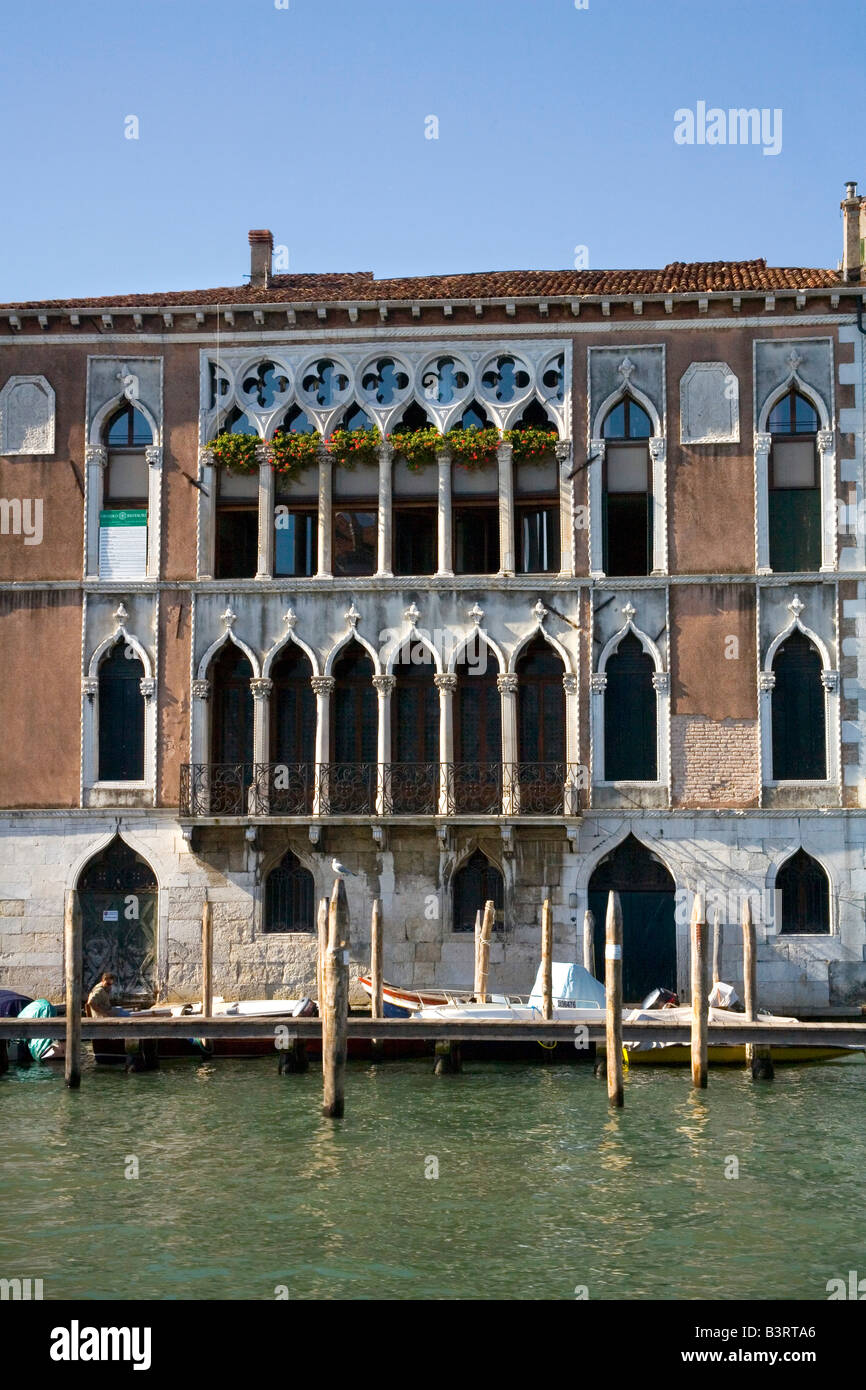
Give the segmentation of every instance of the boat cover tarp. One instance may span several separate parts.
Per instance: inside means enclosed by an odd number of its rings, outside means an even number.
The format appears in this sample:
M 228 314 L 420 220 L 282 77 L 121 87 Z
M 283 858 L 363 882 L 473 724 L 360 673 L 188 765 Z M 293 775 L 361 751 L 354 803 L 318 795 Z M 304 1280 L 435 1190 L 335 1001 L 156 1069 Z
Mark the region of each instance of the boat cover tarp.
M 584 967 L 579 964 L 552 962 L 552 993 L 554 1001 L 560 1000 L 573 1001 L 577 1006 L 587 1008 L 599 1007 L 602 1011 L 605 1007 L 605 992 L 603 984 L 592 976 Z M 542 1006 L 542 969 L 540 966 L 529 1000 L 530 1004 Z
M 23 1008 L 16 1017 L 23 1018 L 52 1018 L 55 1014 L 54 1006 L 47 999 L 37 999 Z M 39 1061 L 56 1045 L 56 1039 L 42 1039 L 32 1038 L 27 1040 L 26 1044 L 34 1060 Z
M 33 1002 L 31 997 L 22 995 L 8 989 L 0 989 L 0 1018 L 13 1018 L 19 1015 L 22 1008 Z

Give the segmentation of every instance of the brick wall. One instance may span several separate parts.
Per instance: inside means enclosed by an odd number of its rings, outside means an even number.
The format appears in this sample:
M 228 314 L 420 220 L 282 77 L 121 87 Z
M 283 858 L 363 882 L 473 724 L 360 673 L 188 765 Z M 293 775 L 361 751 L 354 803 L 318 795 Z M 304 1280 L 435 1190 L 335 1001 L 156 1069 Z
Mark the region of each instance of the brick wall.
M 714 720 L 704 717 L 692 715 L 671 717 L 671 761 L 673 796 L 676 804 L 709 806 L 756 805 L 758 797 L 758 731 L 756 721 L 736 719 Z

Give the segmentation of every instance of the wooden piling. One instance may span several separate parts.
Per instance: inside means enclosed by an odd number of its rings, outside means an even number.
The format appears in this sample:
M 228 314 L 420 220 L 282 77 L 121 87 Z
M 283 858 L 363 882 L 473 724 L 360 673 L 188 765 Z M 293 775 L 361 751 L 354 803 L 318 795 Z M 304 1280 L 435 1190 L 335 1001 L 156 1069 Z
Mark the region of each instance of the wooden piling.
M 476 1001 L 484 1004 L 487 1000 L 487 990 L 488 986 L 490 945 L 493 926 L 495 918 L 495 905 L 493 900 L 487 900 L 485 904 L 479 941 L 478 972 L 476 995 Z
M 611 890 L 609 894 L 606 919 L 605 972 L 606 1012 L 606 1052 L 608 1099 L 611 1106 L 620 1107 L 624 1105 L 623 1077 L 623 1057 L 622 1024 L 623 1002 L 622 977 L 622 910 L 619 894 Z
M 473 996 L 477 999 L 480 987 L 480 946 L 483 914 L 481 909 L 477 909 L 475 918 L 474 931 L 474 964 L 473 987 Z
M 4 1037 L 0 1039 L 0 1075 L 5 1074 L 8 1070 L 9 1063 L 8 1056 L 7 1039 Z
M 81 1068 L 82 962 L 82 943 L 81 918 L 77 890 L 68 890 L 66 897 L 64 919 L 65 992 L 66 1022 L 65 1057 L 65 1085 L 72 1089 L 80 1088 Z
M 584 967 L 592 976 L 596 976 L 595 947 L 595 921 L 594 914 L 588 910 L 584 913 L 583 932 L 583 961 Z
M 203 907 L 202 920 L 202 1017 L 212 1017 L 213 1005 L 213 921 L 212 904 L 206 900 Z
M 329 900 L 326 896 L 319 900 L 317 915 L 317 974 L 316 979 L 317 997 L 316 1001 L 321 1014 L 323 1008 L 324 992 L 323 976 L 324 960 L 328 942 L 328 928 Z
M 746 895 L 742 914 L 743 958 L 744 1006 L 746 1021 L 755 1022 L 757 1018 L 756 938 L 750 899 Z M 774 1070 L 770 1048 L 749 1042 L 746 1046 L 746 1060 L 754 1080 L 773 1080 Z
M 691 1052 L 691 1069 L 693 1086 L 700 1089 L 706 1088 L 708 1079 L 708 1007 L 706 929 L 703 894 L 697 893 L 694 899 L 691 920 L 691 991 L 692 1013 Z
M 720 912 L 717 906 L 714 912 L 713 952 L 712 961 L 712 985 L 715 986 L 721 980 L 721 964 L 723 929 Z
M 307 1055 L 305 1039 L 301 1038 L 294 1038 L 287 1049 L 280 1053 L 278 1070 L 280 1074 L 301 1074 L 307 1072 L 309 1068 L 309 1060 Z
M 373 900 L 371 923 L 371 961 L 370 968 L 372 992 L 371 997 L 371 1018 L 376 1019 L 384 1018 L 383 997 L 383 951 L 382 928 L 382 902 L 377 898 Z M 372 1058 L 381 1059 L 384 1049 L 382 1041 L 378 1039 L 371 1039 L 370 1050 Z
M 542 996 L 542 1010 L 544 1019 L 549 1020 L 553 1018 L 552 972 L 553 938 L 553 931 L 552 914 L 550 901 L 547 897 L 542 904 L 541 931 Z
M 326 1117 L 339 1118 L 344 1114 L 344 1093 L 347 1033 L 349 970 L 349 914 L 345 884 L 342 878 L 338 876 L 330 899 L 328 925 L 328 946 L 324 958 L 323 980 L 324 1010 L 322 1019 L 323 1113 Z
M 434 1067 L 434 1075 L 440 1075 L 459 1074 L 462 1070 L 462 1061 L 460 1044 L 446 1041 L 436 1041 L 434 1045 L 435 1058 Z

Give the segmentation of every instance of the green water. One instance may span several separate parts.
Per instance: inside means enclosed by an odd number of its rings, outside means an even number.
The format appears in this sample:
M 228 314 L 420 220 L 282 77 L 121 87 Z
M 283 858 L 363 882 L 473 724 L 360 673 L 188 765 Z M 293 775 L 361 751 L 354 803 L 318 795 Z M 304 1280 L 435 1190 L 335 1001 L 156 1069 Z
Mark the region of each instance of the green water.
M 627 1077 L 625 1111 L 609 1112 L 604 1084 L 585 1066 L 468 1062 L 461 1076 L 434 1078 L 430 1061 L 349 1064 L 346 1119 L 330 1123 L 320 1117 L 321 1073 L 279 1077 L 274 1060 L 164 1063 L 160 1072 L 130 1076 L 89 1066 L 78 1093 L 67 1093 L 57 1068 L 37 1067 L 0 1077 L 0 1277 L 43 1278 L 45 1298 L 273 1299 L 278 1285 L 296 1298 L 571 1298 L 584 1285 L 590 1298 L 826 1298 L 826 1280 L 866 1266 L 863 1182 L 866 1171 L 866 1062 L 859 1057 L 841 1064 L 778 1068 L 774 1084 L 753 1084 L 741 1071 L 711 1071 L 709 1092 L 696 1095 L 684 1070 L 636 1069 Z M 125 1178 L 130 1154 L 138 1158 L 139 1178 Z M 739 1178 L 724 1175 L 732 1155 L 739 1163 Z

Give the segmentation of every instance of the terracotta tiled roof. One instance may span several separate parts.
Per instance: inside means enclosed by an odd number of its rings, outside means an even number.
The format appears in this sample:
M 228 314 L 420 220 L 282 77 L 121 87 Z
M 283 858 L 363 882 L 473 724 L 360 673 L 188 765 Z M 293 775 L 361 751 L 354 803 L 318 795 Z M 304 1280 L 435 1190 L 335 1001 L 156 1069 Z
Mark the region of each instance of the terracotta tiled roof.
M 376 280 L 371 272 L 275 275 L 267 287 L 254 289 L 247 285 L 197 290 L 18 303 L 0 306 L 4 309 L 74 309 L 127 307 L 298 303 L 497 299 L 550 297 L 617 296 L 744 291 L 766 292 L 839 287 L 841 274 L 830 269 L 769 267 L 764 260 L 672 263 L 659 270 L 554 270 L 496 271 Z

